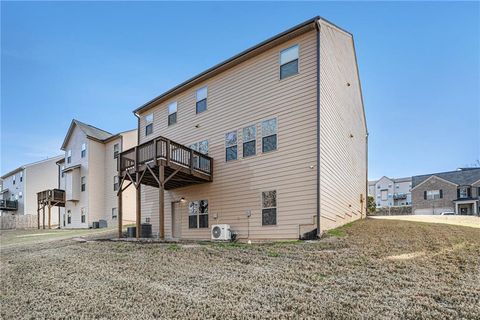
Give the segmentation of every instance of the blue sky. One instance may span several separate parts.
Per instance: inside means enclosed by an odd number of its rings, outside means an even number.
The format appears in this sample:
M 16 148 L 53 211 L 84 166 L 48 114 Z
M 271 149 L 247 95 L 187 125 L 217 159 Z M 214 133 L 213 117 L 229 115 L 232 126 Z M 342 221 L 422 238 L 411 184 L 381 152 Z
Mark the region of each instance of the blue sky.
M 1 2 L 1 174 L 24 163 L 40 160 L 61 153 L 59 149 L 72 117 L 112 132 L 119 132 L 137 126 L 132 110 L 171 87 L 249 47 L 316 15 L 320 15 L 353 33 L 355 39 L 370 137 L 369 152 L 369 176 L 374 179 L 384 175 L 395 177 L 450 170 L 473 163 L 480 157 L 480 22 L 479 3 L 418 2 L 314 3 L 310 2 L 294 3 L 231 3 L 98 2 L 64 3 Z

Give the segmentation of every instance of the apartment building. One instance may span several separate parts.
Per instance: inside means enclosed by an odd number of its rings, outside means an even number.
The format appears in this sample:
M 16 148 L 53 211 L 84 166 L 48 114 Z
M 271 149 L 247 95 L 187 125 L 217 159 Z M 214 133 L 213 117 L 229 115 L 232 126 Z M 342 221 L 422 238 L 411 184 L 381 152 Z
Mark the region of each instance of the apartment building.
M 133 182 L 139 200 L 136 220 L 138 229 L 141 223 L 148 222 L 152 224 L 154 234 L 162 238 L 193 239 L 210 239 L 212 224 L 228 224 L 240 239 L 297 239 L 305 232 L 322 232 L 365 216 L 367 189 L 367 130 L 352 34 L 321 18 L 316 17 L 271 38 L 203 72 L 148 102 L 133 112 L 139 121 L 139 147 L 121 153 L 120 174 L 125 180 Z
M 408 206 L 412 204 L 411 195 L 412 181 L 412 177 L 398 178 L 389 178 L 384 176 L 378 180 L 369 181 L 369 187 L 368 191 L 369 195 L 373 197 L 378 208 L 389 207 Z
M 102 226 L 116 226 L 118 222 L 117 193 L 120 185 L 117 168 L 117 159 L 120 152 L 135 146 L 137 142 L 137 129 L 114 134 L 77 120 L 72 121 L 61 148 L 65 153 L 65 157 L 57 162 L 57 169 L 59 174 L 56 186 L 60 189 L 65 190 L 65 208 L 58 208 L 61 219 L 61 226 L 65 228 L 86 228 L 94 226 L 94 223 L 98 223 Z M 135 191 L 127 190 L 122 193 L 123 207 L 123 223 L 128 223 L 134 220 L 135 214 Z
M 480 168 L 459 168 L 458 170 L 417 176 L 412 177 L 412 190 L 413 210 L 414 214 L 440 214 L 443 212 L 452 212 L 463 215 L 479 215 L 480 211 Z
M 52 189 L 57 187 L 57 167 L 56 162 L 63 157 L 58 156 L 21 166 L 5 174 L 1 178 L 3 183 L 0 195 L 0 209 L 3 215 L 8 214 L 29 215 L 37 215 L 37 193 L 47 189 Z M 58 216 L 53 216 L 51 222 L 52 225 L 58 225 Z

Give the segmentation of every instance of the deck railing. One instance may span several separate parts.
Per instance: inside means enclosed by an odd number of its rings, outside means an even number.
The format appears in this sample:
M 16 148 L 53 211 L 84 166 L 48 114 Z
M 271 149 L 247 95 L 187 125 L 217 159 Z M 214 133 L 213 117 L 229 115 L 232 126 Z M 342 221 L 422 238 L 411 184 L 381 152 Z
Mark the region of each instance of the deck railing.
M 65 191 L 60 189 L 53 189 L 51 190 L 47 190 L 37 193 L 39 202 L 40 201 L 46 201 L 50 200 L 53 202 L 65 202 Z
M 18 201 L 16 200 L 0 200 L 0 209 L 3 210 L 17 210 L 18 208 Z
M 171 162 L 212 176 L 213 166 L 213 159 L 210 157 L 192 149 L 163 137 L 159 137 L 120 153 L 118 168 L 120 172 L 133 168 L 138 169 L 138 166 L 153 162 L 158 159 L 166 160 L 167 164 Z

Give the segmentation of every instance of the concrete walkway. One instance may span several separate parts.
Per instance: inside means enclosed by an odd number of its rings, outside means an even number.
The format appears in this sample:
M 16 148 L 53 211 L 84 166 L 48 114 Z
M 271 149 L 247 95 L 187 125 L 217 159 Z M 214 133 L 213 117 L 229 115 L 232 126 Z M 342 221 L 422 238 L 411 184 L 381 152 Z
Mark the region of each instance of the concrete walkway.
M 373 219 L 394 220 L 411 221 L 415 222 L 438 223 L 456 225 L 469 227 L 480 228 L 480 217 L 476 216 L 472 216 L 452 215 L 451 216 L 447 215 L 442 216 L 440 215 L 399 215 L 397 216 L 370 216 L 369 218 Z

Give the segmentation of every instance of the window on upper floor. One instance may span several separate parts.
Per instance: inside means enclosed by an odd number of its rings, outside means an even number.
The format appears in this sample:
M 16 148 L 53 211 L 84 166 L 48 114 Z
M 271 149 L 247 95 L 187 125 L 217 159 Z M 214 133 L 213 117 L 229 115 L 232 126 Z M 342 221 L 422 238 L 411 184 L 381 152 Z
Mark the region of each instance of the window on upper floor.
M 112 219 L 116 219 L 118 215 L 118 210 L 115 206 L 115 208 L 112 208 Z
M 257 126 L 253 125 L 242 129 L 244 130 L 243 131 L 243 157 L 247 157 L 252 156 L 256 154 L 256 127 Z
M 379 185 L 378 184 L 377 189 L 380 189 L 382 187 Z
M 20 191 L 18 194 L 19 198 L 22 198 L 23 196 L 23 192 Z
M 64 171 L 65 167 L 63 164 L 60 168 L 61 172 L 61 177 L 63 178 L 65 174 Z
M 388 190 L 381 190 L 381 199 L 382 201 L 386 201 L 388 197 Z
M 21 171 L 20 174 L 20 182 L 24 181 L 23 180 L 23 171 Z
M 461 187 L 457 189 L 457 197 L 460 198 L 467 198 L 471 197 L 471 189 L 472 188 L 464 186 L 466 187 Z
M 16 175 L 14 174 L 12 178 L 12 183 L 15 184 L 16 184 Z
M 283 79 L 293 75 L 298 74 L 299 50 L 299 46 L 297 45 L 292 46 L 292 47 L 285 49 L 280 52 L 280 79 Z
M 175 124 L 177 121 L 177 102 L 173 102 L 168 105 L 168 126 Z
M 84 176 L 82 177 L 81 178 L 81 190 L 83 193 L 86 189 L 86 177 Z
M 276 190 L 272 190 L 274 191 L 270 191 L 262 192 L 262 224 L 263 226 L 270 225 L 276 225 L 277 223 L 277 194 Z
M 67 164 L 70 164 L 71 162 L 72 155 L 72 151 L 70 150 L 68 150 L 67 153 L 67 157 L 66 161 L 67 159 Z
M 396 188 L 399 189 L 401 187 L 398 185 L 396 185 Z
M 193 201 L 189 203 L 189 229 L 202 228 L 208 228 L 208 200 L 201 200 L 197 201 Z
M 232 131 L 225 134 L 225 142 L 226 158 L 225 158 L 227 162 L 229 161 L 236 160 L 237 158 L 237 131 Z
M 114 144 L 113 149 L 113 154 L 114 158 L 117 158 L 120 151 L 120 147 L 119 143 L 115 143 L 117 144 Z
M 278 119 L 274 118 L 262 122 L 262 152 L 265 153 L 271 151 L 273 151 L 277 149 L 277 120 Z
M 432 200 L 439 199 L 443 198 L 443 190 L 439 189 L 440 190 L 428 190 L 424 191 L 424 199 L 427 200 Z
M 154 117 L 153 113 L 152 113 L 145 116 L 145 136 L 146 136 L 150 135 L 153 131 L 153 123 Z
M 81 158 L 85 158 L 86 154 L 86 143 L 82 143 L 81 150 Z
M 114 180 L 113 187 L 114 191 L 117 191 L 119 188 L 119 176 L 114 176 Z
M 190 148 L 203 154 L 208 155 L 209 150 L 208 149 L 208 140 L 204 140 L 193 144 L 189 146 Z M 205 170 L 209 167 L 209 163 L 207 159 L 194 154 L 193 160 L 194 162 L 194 167 L 198 169 L 205 169 Z
M 207 103 L 208 89 L 207 87 L 203 87 L 199 89 L 198 89 L 196 93 L 197 102 L 195 106 L 196 111 L 197 113 L 201 113 L 206 110 L 207 110 Z

